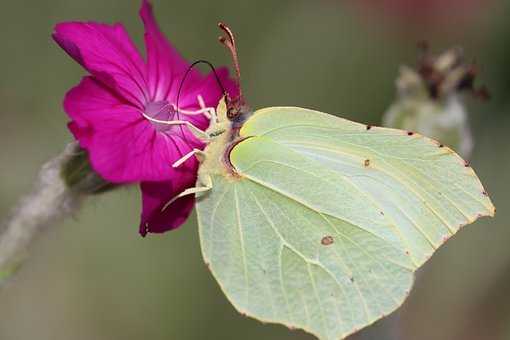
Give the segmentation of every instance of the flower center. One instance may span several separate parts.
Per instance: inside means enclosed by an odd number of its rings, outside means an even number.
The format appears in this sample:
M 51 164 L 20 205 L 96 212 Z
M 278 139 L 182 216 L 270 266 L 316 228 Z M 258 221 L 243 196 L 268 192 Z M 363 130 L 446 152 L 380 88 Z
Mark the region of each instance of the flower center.
M 174 109 L 173 105 L 165 100 L 160 101 L 152 102 L 145 105 L 145 115 L 153 119 L 149 119 L 155 127 L 157 131 L 166 131 L 170 129 L 175 126 L 157 122 L 159 121 L 163 122 L 172 121 L 176 119 L 175 115 L 177 113 Z
M 182 115 L 194 116 L 195 115 L 202 115 L 213 122 L 217 122 L 217 117 L 214 108 L 205 106 L 205 103 L 201 95 L 197 95 L 197 99 L 200 109 L 196 110 L 184 109 L 177 109 L 175 105 L 165 100 L 152 102 L 148 103 L 145 107 L 144 112 L 140 112 L 144 118 L 150 121 L 156 129 L 156 131 L 168 134 L 177 133 L 184 133 L 182 127 L 184 124 L 187 128 L 192 130 L 195 135 L 203 136 L 206 140 L 208 138 L 206 133 L 187 119 L 181 116 Z

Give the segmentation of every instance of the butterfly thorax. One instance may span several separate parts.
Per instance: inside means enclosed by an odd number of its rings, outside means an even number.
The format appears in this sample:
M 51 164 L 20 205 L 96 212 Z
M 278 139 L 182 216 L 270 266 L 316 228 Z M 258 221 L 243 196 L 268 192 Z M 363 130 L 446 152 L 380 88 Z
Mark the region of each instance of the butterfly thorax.
M 239 132 L 245 121 L 251 116 L 252 112 L 247 106 L 242 106 L 232 114 L 232 110 L 227 109 L 224 99 L 219 104 L 216 111 L 217 117 L 217 122 L 212 121 L 206 132 L 210 139 L 204 151 L 206 156 L 201 165 L 198 173 L 199 177 L 205 175 L 219 175 L 234 179 L 239 177 L 236 173 L 234 168 L 230 162 L 229 155 L 233 147 L 243 139 L 239 134 Z

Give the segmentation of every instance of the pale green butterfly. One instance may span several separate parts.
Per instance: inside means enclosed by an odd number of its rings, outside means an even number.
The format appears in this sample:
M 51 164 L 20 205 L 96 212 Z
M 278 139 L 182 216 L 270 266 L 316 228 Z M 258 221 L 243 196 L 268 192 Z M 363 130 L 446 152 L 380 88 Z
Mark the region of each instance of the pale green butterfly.
M 294 107 L 272 107 L 251 112 L 243 107 L 241 94 L 238 101 L 223 101 L 216 110 L 201 110 L 211 112 L 211 125 L 205 133 L 206 151 L 194 150 L 173 165 L 178 166 L 194 155 L 201 161 L 196 188 L 190 188 L 178 196 L 197 194 L 197 211 L 202 252 L 205 261 L 227 297 L 239 312 L 266 322 L 280 323 L 292 328 L 300 328 L 322 339 L 341 339 L 389 314 L 402 304 L 411 289 L 415 272 L 443 243 L 463 226 L 482 216 L 493 216 L 495 209 L 474 171 L 451 149 L 419 134 L 387 128 L 372 127 L 316 111 Z M 233 35 L 227 27 L 219 24 L 229 37 L 220 39 L 232 51 L 235 67 L 239 71 Z

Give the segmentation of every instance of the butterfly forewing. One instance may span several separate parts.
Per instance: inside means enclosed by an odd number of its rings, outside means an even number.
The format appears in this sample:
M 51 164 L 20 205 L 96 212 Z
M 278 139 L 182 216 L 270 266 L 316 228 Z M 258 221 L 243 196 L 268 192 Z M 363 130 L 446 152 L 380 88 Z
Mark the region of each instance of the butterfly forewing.
M 199 197 L 197 206 L 203 255 L 228 298 L 240 312 L 264 321 L 281 323 L 290 327 L 303 329 L 323 339 L 337 339 L 342 338 L 392 312 L 403 302 L 411 289 L 414 272 L 440 245 L 463 225 L 472 222 L 479 216 L 492 215 L 494 208 L 474 172 L 452 151 L 422 136 L 392 129 L 374 128 L 314 111 L 297 108 L 271 108 L 258 111 L 246 122 L 240 132 L 242 140 L 230 151 L 230 160 L 236 171 L 236 177 L 212 174 L 213 190 Z

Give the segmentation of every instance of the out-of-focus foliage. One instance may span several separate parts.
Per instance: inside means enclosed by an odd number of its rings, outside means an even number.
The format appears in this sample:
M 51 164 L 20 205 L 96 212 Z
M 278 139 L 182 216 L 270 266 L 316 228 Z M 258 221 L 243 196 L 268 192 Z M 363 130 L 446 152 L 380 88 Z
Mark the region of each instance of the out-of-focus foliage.
M 369 13 L 371 12 L 391 16 L 398 24 L 408 26 L 408 28 L 415 28 L 418 30 L 425 25 L 429 26 L 438 25 L 451 25 L 448 30 L 448 33 L 460 28 L 465 28 L 465 25 L 469 25 L 484 9 L 494 1 L 492 0 L 380 0 L 376 1 L 370 0 L 349 0 L 361 9 Z M 451 22 L 453 18 L 456 22 Z
M 295 105 L 338 114 L 350 119 L 378 125 L 395 96 L 394 83 L 400 64 L 413 64 L 417 56 L 416 42 L 424 39 L 430 42 L 433 51 L 441 51 L 451 46 L 464 46 L 466 56 L 474 57 L 481 68 L 481 82 L 489 87 L 493 99 L 487 103 L 468 100 L 469 118 L 475 141 L 471 163 L 484 183 L 498 209 L 495 219 L 484 219 L 462 230 L 426 264 L 407 303 L 403 307 L 398 318 L 381 321 L 359 336 L 365 339 L 395 339 L 388 330 L 410 340 L 441 340 L 508 339 L 510 335 L 510 277 L 510 228 L 510 156 L 508 149 L 510 70 L 510 48 L 506 42 L 510 31 L 507 15 L 510 5 L 506 0 L 479 3 L 474 15 L 459 30 L 454 19 L 431 27 L 421 24 L 409 31 L 402 21 L 375 11 L 366 16 L 346 1 L 332 0 L 307 1 L 301 0 L 236 2 L 228 0 L 202 1 L 155 1 L 154 6 L 163 29 L 189 60 L 205 58 L 216 64 L 228 63 L 228 56 L 217 42 L 217 20 L 226 21 L 237 33 L 246 96 L 251 106 Z M 143 239 L 138 236 L 139 196 L 135 188 L 116 190 L 88 203 L 83 211 L 45 236 L 34 251 L 33 259 L 0 293 L 0 339 L 13 339 L 154 339 L 312 339 L 308 335 L 272 325 L 263 325 L 238 315 L 226 300 L 202 262 L 194 217 L 178 231 Z M 50 39 L 51 28 L 58 20 L 89 19 L 108 22 L 122 21 L 141 43 L 141 26 L 137 17 L 138 1 L 22 0 L 3 4 L 0 14 L 2 50 L 0 88 L 0 214 L 5 215 L 21 194 L 27 191 L 40 166 L 72 139 L 65 126 L 66 117 L 61 108 L 62 95 L 85 74 Z

